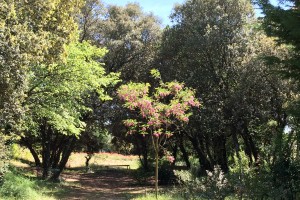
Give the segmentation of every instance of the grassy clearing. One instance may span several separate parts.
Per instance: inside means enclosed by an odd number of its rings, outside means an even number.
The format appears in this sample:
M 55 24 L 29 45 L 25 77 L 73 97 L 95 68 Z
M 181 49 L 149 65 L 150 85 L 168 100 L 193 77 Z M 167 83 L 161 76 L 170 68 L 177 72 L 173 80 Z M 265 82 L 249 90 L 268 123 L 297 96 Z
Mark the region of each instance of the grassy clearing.
M 90 163 L 91 168 L 97 168 L 103 166 L 124 165 L 129 165 L 131 170 L 132 169 L 137 169 L 139 166 L 138 156 L 127 155 L 123 155 L 115 153 L 97 153 L 91 158 Z M 66 166 L 68 168 L 77 168 L 84 167 L 85 165 L 85 158 L 86 154 L 84 153 L 73 153 L 69 159 L 69 160 Z
M 63 181 L 59 183 L 54 183 L 46 181 L 40 180 L 40 177 L 37 178 L 37 172 L 35 171 L 34 164 L 31 154 L 27 149 L 20 148 L 16 148 L 14 156 L 15 160 L 10 161 L 12 165 L 19 169 L 19 175 L 27 180 L 22 179 L 22 182 L 30 181 L 29 186 L 30 190 L 23 190 L 26 191 L 17 198 L 14 197 L 17 195 L 6 196 L 4 199 L 0 197 L 0 200 L 9 199 L 39 199 L 43 200 L 68 199 L 68 197 L 73 195 L 76 190 L 75 188 L 85 190 L 79 180 L 78 177 L 85 173 L 85 160 L 86 153 L 73 153 L 70 158 L 66 166 L 67 167 L 64 171 Z M 127 174 L 130 173 L 129 177 L 134 175 L 136 170 L 139 166 L 139 161 L 138 156 L 122 155 L 115 153 L 96 153 L 90 161 L 90 168 L 94 173 L 97 180 L 97 173 L 101 174 L 102 169 L 106 173 L 108 169 L 113 169 L 112 173 L 116 170 L 120 170 Z M 124 195 L 128 197 L 128 199 L 135 199 L 137 194 L 133 195 L 129 192 L 124 191 Z M 180 199 L 166 194 L 162 194 L 160 199 Z M 148 196 L 142 195 L 136 199 L 151 199 L 153 196 L 150 191 Z M 117 167 L 113 165 L 129 165 L 131 170 L 127 170 L 126 167 Z M 137 191 L 141 190 L 138 184 L 133 187 L 137 187 Z M 13 187 L 6 190 L 9 191 L 13 191 Z M 25 196 L 25 198 L 20 198 L 21 196 Z M 10 184 L 14 186 L 18 184 Z M 99 191 L 103 193 L 100 188 Z M 90 174 L 89 176 L 94 176 Z M 15 180 L 14 182 L 19 182 Z
M 97 168 L 102 166 L 119 165 L 129 165 L 131 170 L 132 169 L 137 169 L 139 166 L 139 161 L 138 156 L 130 155 L 123 155 L 115 153 L 95 153 L 91 160 L 90 161 L 90 166 L 93 168 Z M 13 144 L 13 157 L 16 159 L 11 161 L 11 165 L 21 167 L 26 167 L 29 165 L 34 165 L 34 161 L 32 156 L 29 150 L 25 148 L 23 148 L 15 144 L 14 146 Z M 67 164 L 66 165 L 67 168 L 81 168 L 85 167 L 85 160 L 86 153 L 72 153 Z

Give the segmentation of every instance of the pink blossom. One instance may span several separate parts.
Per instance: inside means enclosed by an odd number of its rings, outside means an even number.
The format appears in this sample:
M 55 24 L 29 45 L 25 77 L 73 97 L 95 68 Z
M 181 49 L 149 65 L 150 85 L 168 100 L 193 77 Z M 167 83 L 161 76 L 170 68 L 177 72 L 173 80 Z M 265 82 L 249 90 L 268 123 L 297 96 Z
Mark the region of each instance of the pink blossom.
M 188 99 L 188 103 L 192 106 L 195 106 L 194 97 L 192 95 L 189 100 Z
M 134 121 L 130 121 L 126 120 L 128 121 L 124 121 L 124 125 L 128 127 L 132 127 L 135 126 L 135 122 Z
M 153 134 L 155 137 L 159 137 L 161 135 L 157 132 L 153 132 L 155 133 Z
M 176 159 L 172 156 L 167 156 L 167 160 L 171 163 L 173 163 L 175 160 Z
M 182 89 L 182 86 L 179 84 L 174 84 L 173 89 L 177 92 Z
M 167 97 L 165 96 L 169 95 L 169 92 L 164 91 L 160 91 L 162 92 L 159 92 L 159 96 L 162 98 Z
M 184 117 L 181 119 L 185 122 L 188 122 L 189 120 L 189 118 L 188 117 Z

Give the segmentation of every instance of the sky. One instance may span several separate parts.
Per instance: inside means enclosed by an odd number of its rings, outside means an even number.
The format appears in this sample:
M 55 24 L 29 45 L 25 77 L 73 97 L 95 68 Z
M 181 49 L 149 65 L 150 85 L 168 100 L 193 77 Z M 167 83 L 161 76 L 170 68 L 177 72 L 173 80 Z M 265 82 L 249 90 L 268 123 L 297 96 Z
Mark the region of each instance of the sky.
M 173 8 L 176 3 L 182 4 L 185 0 L 104 0 L 102 1 L 106 3 L 104 4 L 112 4 L 116 5 L 123 6 L 130 2 L 132 2 L 139 3 L 139 4 L 143 9 L 143 11 L 147 13 L 151 12 L 160 19 L 161 19 L 162 23 L 164 26 L 170 24 L 171 24 L 170 19 L 168 18 Z
M 160 18 L 163 26 L 170 25 L 171 23 L 169 16 L 170 15 L 173 8 L 176 3 L 182 4 L 186 0 L 104 0 L 102 1 L 106 4 L 112 4 L 120 6 L 123 6 L 130 2 L 132 2 L 139 3 L 141 7 L 142 7 L 144 12 L 148 13 L 151 12 L 156 16 Z M 261 12 L 260 11 L 256 9 L 256 11 L 255 11 L 257 16 L 262 16 L 258 14 Z M 272 3 L 276 5 L 276 1 L 279 1 L 277 0 L 271 0 Z

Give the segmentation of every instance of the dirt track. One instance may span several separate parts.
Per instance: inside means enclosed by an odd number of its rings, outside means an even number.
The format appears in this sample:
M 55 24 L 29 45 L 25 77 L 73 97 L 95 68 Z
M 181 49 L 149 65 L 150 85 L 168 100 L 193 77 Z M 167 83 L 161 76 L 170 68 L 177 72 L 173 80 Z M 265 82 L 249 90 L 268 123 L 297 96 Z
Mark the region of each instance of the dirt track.
M 67 192 L 63 195 L 63 200 L 122 200 L 130 199 L 128 198 L 140 194 L 144 194 L 152 188 L 148 186 L 138 186 L 128 171 L 124 170 L 102 170 L 94 173 L 83 173 L 79 174 L 69 173 L 65 173 L 63 176 L 66 182 L 72 182 L 79 183 L 78 186 L 71 186 L 67 188 Z

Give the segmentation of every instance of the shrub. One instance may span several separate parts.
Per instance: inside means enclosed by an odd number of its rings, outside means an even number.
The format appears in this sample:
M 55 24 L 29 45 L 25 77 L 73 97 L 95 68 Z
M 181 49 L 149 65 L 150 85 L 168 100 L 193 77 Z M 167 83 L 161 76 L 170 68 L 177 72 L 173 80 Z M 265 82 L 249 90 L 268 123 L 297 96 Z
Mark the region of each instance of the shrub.
M 159 184 L 164 185 L 171 184 L 176 182 L 176 177 L 173 171 L 173 169 L 171 165 L 170 161 L 163 159 L 162 159 L 160 163 L 160 165 L 158 171 L 158 176 Z
M 227 196 L 232 192 L 232 188 L 231 188 L 225 175 L 219 166 L 215 166 L 213 171 L 207 171 L 207 176 L 203 177 L 198 177 L 193 174 L 195 170 L 189 171 L 175 171 L 175 175 L 178 177 L 180 182 L 181 182 L 183 191 L 182 192 L 183 197 L 190 200 L 195 199 L 223 199 Z
M 230 169 L 230 173 L 228 177 L 229 182 L 234 186 L 234 193 L 237 198 L 256 199 L 298 199 L 297 194 L 299 197 L 300 179 L 300 165 L 297 161 L 292 162 L 288 160 L 285 160 L 276 162 L 273 166 L 269 166 L 265 164 L 261 164 L 260 168 L 254 167 L 250 167 L 246 165 L 241 164 L 241 169 L 243 170 L 238 170 L 238 167 L 233 165 L 234 166 Z
M 34 189 L 34 182 L 19 175 L 12 172 L 7 172 L 4 176 L 3 182 L 1 187 L 0 190 L 1 197 L 3 197 L 11 199 L 38 199 L 38 194 Z
M 154 174 L 153 170 L 146 171 L 141 167 L 133 171 L 133 176 L 136 181 L 139 185 L 147 185 L 150 181 L 151 177 L 155 176 L 154 175 Z
M 181 197 L 175 196 L 171 194 L 159 194 L 158 197 L 159 200 L 184 200 Z M 142 195 L 132 199 L 133 200 L 157 200 L 155 194 L 149 194 L 145 195 Z
M 9 146 L 10 146 L 7 142 L 7 137 L 5 136 L 0 132 L 0 183 L 2 183 L 4 174 L 8 171 L 8 166 L 10 155 L 10 151 Z

